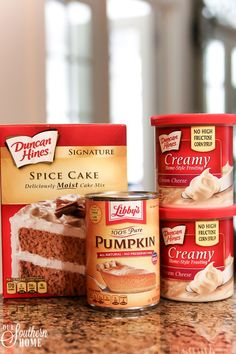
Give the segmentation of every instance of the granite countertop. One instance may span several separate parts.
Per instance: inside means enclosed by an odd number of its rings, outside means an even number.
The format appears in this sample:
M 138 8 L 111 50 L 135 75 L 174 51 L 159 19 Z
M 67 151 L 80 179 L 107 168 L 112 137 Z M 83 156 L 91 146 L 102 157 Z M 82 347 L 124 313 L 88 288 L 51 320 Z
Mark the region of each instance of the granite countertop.
M 87 307 L 85 298 L 65 298 L 1 300 L 0 329 L 0 353 L 29 354 L 33 353 L 80 354 L 92 353 L 105 354 L 152 354 L 156 353 L 185 354 L 211 354 L 215 353 L 224 354 L 236 353 L 236 294 L 234 297 L 227 300 L 209 303 L 185 303 L 162 300 L 157 307 L 147 311 L 126 313 L 102 312 Z M 5 346 L 10 348 L 4 350 L 3 341 Z M 17 332 L 17 336 L 13 334 Z

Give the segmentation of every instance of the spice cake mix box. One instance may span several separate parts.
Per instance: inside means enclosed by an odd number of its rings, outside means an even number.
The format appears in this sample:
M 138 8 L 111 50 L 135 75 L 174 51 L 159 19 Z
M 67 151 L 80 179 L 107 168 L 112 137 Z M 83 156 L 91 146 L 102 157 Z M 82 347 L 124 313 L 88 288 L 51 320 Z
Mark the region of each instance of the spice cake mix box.
M 85 293 L 85 209 L 84 194 L 110 190 L 127 190 L 126 157 L 126 129 L 125 125 L 106 124 L 88 125 L 34 125 L 0 126 L 1 180 L 2 247 L 3 271 L 3 294 L 4 298 L 22 297 L 71 296 L 81 295 Z

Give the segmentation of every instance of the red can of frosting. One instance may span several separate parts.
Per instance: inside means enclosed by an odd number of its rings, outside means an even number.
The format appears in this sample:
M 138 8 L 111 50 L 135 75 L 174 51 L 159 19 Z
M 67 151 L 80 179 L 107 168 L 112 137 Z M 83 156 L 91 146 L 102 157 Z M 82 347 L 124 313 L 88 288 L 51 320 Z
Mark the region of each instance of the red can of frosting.
M 199 302 L 214 301 L 228 298 L 233 294 L 234 288 L 234 279 L 233 275 L 234 269 L 234 257 L 233 244 L 234 240 L 233 231 L 233 219 L 232 215 L 235 215 L 235 207 L 230 206 L 225 208 L 201 209 L 195 210 L 191 209 L 163 208 L 160 209 L 160 217 L 161 277 L 161 296 L 166 298 L 180 301 Z
M 191 207 L 196 208 L 229 206 L 233 204 L 233 125 L 236 121 L 236 115 L 224 114 L 175 114 L 177 115 L 155 116 L 151 118 L 151 124 L 155 126 L 156 134 L 156 169 L 157 167 L 156 180 L 160 195 L 160 206 L 165 207 Z

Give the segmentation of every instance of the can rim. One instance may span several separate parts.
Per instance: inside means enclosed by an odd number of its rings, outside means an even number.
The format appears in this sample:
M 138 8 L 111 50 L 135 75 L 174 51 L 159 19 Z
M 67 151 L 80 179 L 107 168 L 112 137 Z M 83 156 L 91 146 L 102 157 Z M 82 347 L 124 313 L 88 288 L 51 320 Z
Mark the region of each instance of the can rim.
M 234 205 L 222 208 L 223 207 L 215 208 L 198 208 L 200 209 L 192 208 L 167 208 L 161 207 L 160 210 L 160 219 L 174 219 L 189 220 L 204 219 L 208 220 L 212 218 L 220 219 L 229 218 L 233 218 L 234 215 L 236 215 L 236 206 L 234 203 Z
M 160 115 L 156 115 L 151 117 L 151 125 L 154 126 L 161 126 L 180 125 L 189 126 L 187 125 L 196 124 L 207 125 L 211 124 L 220 125 L 231 125 L 236 124 L 236 114 L 221 114 L 201 113 L 188 113 L 184 114 L 176 114 Z
M 154 199 L 158 198 L 158 194 L 157 192 L 143 191 L 106 191 L 108 192 L 90 193 L 86 194 L 85 197 L 86 199 L 100 201 L 132 201 L 143 200 Z

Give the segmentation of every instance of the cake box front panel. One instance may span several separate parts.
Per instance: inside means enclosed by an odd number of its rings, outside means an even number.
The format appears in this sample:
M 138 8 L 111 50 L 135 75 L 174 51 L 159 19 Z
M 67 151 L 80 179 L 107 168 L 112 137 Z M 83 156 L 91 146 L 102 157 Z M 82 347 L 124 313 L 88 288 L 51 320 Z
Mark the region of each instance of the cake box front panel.
M 127 190 L 126 129 L 124 125 L 103 124 L 91 125 L 35 125 L 1 126 L 0 136 L 1 162 L 2 236 L 3 260 L 3 297 L 26 297 L 65 296 L 81 295 L 85 293 L 85 231 L 84 220 L 85 214 L 84 195 L 88 193 L 112 190 Z

